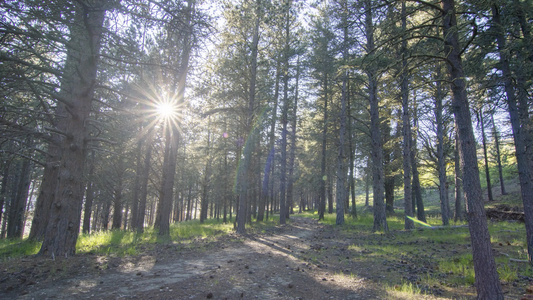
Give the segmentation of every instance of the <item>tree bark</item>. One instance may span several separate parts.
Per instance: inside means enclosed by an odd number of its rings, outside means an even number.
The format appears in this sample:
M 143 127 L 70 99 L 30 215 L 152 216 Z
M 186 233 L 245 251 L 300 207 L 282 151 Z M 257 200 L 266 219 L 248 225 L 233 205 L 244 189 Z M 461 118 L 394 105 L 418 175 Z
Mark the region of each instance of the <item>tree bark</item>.
M 293 213 L 294 195 L 293 188 L 294 190 L 294 180 L 295 182 L 294 174 L 296 154 L 296 146 L 297 138 L 296 134 L 297 130 L 297 118 L 299 90 L 300 64 L 299 55 L 297 59 L 296 70 L 296 76 L 295 91 L 293 107 L 291 119 L 291 135 L 290 133 L 291 143 L 289 155 L 289 165 L 287 193 L 287 201 L 289 204 L 291 209 L 291 213 Z
M 60 144 L 63 137 L 56 133 L 51 133 L 51 140 L 48 145 L 46 158 L 39 194 L 36 200 L 34 214 L 30 231 L 28 238 L 32 240 L 42 240 L 46 229 L 46 225 L 49 221 L 50 210 L 56 196 L 57 190 L 59 171 L 59 162 L 61 158 L 61 151 Z M 66 105 L 59 101 L 54 112 L 56 116 L 52 122 L 54 127 L 61 132 L 65 131 L 66 122 L 63 121 L 67 116 Z M 72 65 L 73 49 L 67 49 L 67 63 Z M 67 98 L 69 92 L 65 87 L 60 92 L 63 98 Z M 66 83 L 69 78 L 64 77 L 62 80 Z
M 500 183 L 501 195 L 507 195 L 503 175 L 503 169 L 501 161 L 500 142 L 499 132 L 498 132 L 494 119 L 494 113 L 491 114 L 492 126 L 492 133 L 495 145 L 497 164 Z
M 339 114 L 339 125 L 338 148 L 336 178 L 337 176 L 336 185 L 336 225 L 344 225 L 345 201 L 347 193 L 346 182 L 346 176 L 347 170 L 345 149 L 347 145 L 345 145 L 347 121 L 347 86 L 348 78 L 347 70 L 343 70 L 341 94 L 341 108 Z M 343 47 L 342 51 L 343 59 L 343 63 L 346 64 L 348 59 L 348 47 L 347 43 L 348 39 L 348 28 L 347 19 L 348 9 L 346 1 L 342 1 L 342 15 L 341 19 L 343 30 Z
M 424 203 L 422 197 L 419 176 L 417 160 L 418 153 L 417 148 L 418 124 L 418 118 L 416 101 L 416 97 L 413 97 L 414 102 L 413 113 L 413 127 L 411 139 L 412 143 L 411 149 L 412 149 L 411 155 L 412 169 L 413 174 L 412 178 L 413 204 L 413 208 L 416 203 L 416 211 L 418 220 L 425 222 L 427 221 L 425 215 Z
M 159 229 L 158 234 L 161 236 L 170 236 L 170 215 L 173 196 L 173 191 L 175 174 L 177 162 L 177 157 L 178 137 L 175 131 L 171 124 L 166 124 L 165 132 L 166 131 L 165 143 L 164 160 L 163 165 L 162 186 L 160 192 L 160 197 L 156 212 L 155 228 Z
M 124 163 L 122 154 L 122 150 L 119 150 L 117 157 L 118 160 L 116 168 L 117 168 L 116 181 L 114 188 L 113 210 L 112 225 L 112 229 L 116 229 L 118 230 L 121 228 L 123 215 L 123 189 Z
M 372 170 L 373 180 L 374 223 L 373 231 L 383 230 L 388 233 L 388 225 L 386 220 L 386 216 L 384 196 L 384 182 L 383 159 L 383 149 L 381 131 L 381 125 L 379 113 L 379 99 L 377 95 L 377 76 L 371 66 L 366 72 L 368 78 L 368 93 L 370 108 L 371 128 L 370 126 L 371 140 Z M 365 30 L 367 42 L 366 47 L 367 53 L 373 53 L 375 49 L 374 40 L 373 16 L 370 0 L 365 0 L 364 4 L 365 8 Z
M 463 195 L 462 172 L 460 164 L 460 160 L 458 146 L 458 140 L 456 139 L 454 154 L 455 165 L 454 169 L 455 173 L 455 204 L 454 221 L 457 222 L 457 220 L 463 220 Z
M 246 118 L 245 132 L 249 133 L 249 135 L 246 139 L 242 157 L 239 162 L 238 178 L 239 186 L 239 205 L 237 213 L 237 233 L 244 234 L 246 231 L 245 225 L 247 221 L 249 188 L 252 183 L 252 163 L 252 159 L 255 134 L 257 130 L 253 125 L 254 119 L 256 89 L 257 69 L 257 64 L 259 37 L 259 30 L 261 19 L 261 0 L 256 0 L 256 16 L 254 25 L 251 49 L 252 51 L 250 59 L 251 60 L 250 77 L 248 96 L 248 114 Z
M 489 168 L 488 159 L 488 155 L 486 138 L 485 129 L 485 125 L 483 113 L 482 108 L 478 114 L 478 116 L 482 133 L 482 143 L 484 158 L 485 166 L 485 175 L 487 186 L 488 201 L 492 202 L 493 200 L 494 202 L 492 191 L 492 187 Z
M 446 167 L 446 159 L 444 151 L 444 133 L 443 104 L 444 92 L 442 91 L 440 73 L 441 65 L 437 66 L 436 78 L 435 105 L 435 113 L 437 129 L 437 168 L 439 179 L 439 197 L 441 205 L 441 215 L 443 226 L 449 226 L 449 206 L 446 187 L 447 182 Z
M 268 191 L 273 191 L 273 187 L 275 152 L 275 130 L 277 118 L 277 114 L 279 91 L 279 84 L 281 75 L 281 66 L 280 68 L 281 60 L 278 58 L 276 66 L 276 72 L 274 92 L 272 112 L 272 117 L 270 125 L 269 138 L 269 154 L 267 157 L 267 162 L 265 166 L 264 172 L 264 176 L 262 192 L 262 197 L 263 199 L 262 204 L 259 205 L 257 221 L 263 221 L 265 210 L 266 209 L 267 217 L 268 220 L 268 209 L 264 207 L 268 205 L 268 201 L 273 202 L 274 197 L 273 192 Z
M 402 43 L 401 50 L 402 69 L 400 86 L 401 90 L 402 106 L 402 117 L 403 153 L 403 173 L 404 195 L 404 210 L 406 217 L 405 218 L 404 229 L 409 230 L 414 229 L 414 222 L 406 216 L 412 217 L 413 217 L 413 209 L 411 179 L 411 165 L 412 167 L 411 158 L 411 125 L 409 106 L 409 82 L 407 70 L 408 69 L 406 55 L 407 57 L 407 41 L 405 38 Z M 406 11 L 405 0 L 402 3 L 401 19 L 402 23 L 402 32 L 406 33 L 406 26 L 407 22 L 406 17 Z
M 83 221 L 82 232 L 86 234 L 90 233 L 90 228 L 92 208 L 93 204 L 94 196 L 94 186 L 93 179 L 95 167 L 95 153 L 94 149 L 91 153 L 91 158 L 89 162 L 90 166 L 89 165 L 88 179 L 85 192 L 86 196 L 85 204 L 84 209 L 84 214 Z
M 0 192 L 0 221 L 4 221 L 7 216 L 8 215 L 4 212 L 2 215 L 2 211 L 4 211 L 4 207 L 6 203 L 7 186 L 8 182 L 10 166 L 10 163 L 6 161 L 3 161 L 2 172 L 2 178 Z
M 80 216 L 83 197 L 83 176 L 87 143 L 86 138 L 87 130 L 86 123 L 90 113 L 96 79 L 99 52 L 107 1 L 92 1 L 88 3 L 75 3 L 75 20 L 70 29 L 70 43 L 68 47 L 72 47 L 71 55 L 67 56 L 61 89 L 67 91 L 68 113 L 64 121 L 65 127 L 65 137 L 60 145 L 62 155 L 59 162 L 57 191 L 50 212 L 49 219 L 39 254 L 55 257 L 74 255 L 76 242 L 79 234 Z
M 533 182 L 530 177 L 533 175 L 531 162 L 529 160 L 531 150 L 531 146 L 527 141 L 527 130 L 528 124 L 523 124 L 526 119 L 524 112 L 521 114 L 513 83 L 508 52 L 506 48 L 502 24 L 498 6 L 495 3 L 492 8 L 493 21 L 497 29 L 496 39 L 500 56 L 500 64 L 507 101 L 516 152 L 517 165 L 525 216 L 525 222 L 529 264 L 533 264 Z
M 281 121 L 282 128 L 281 139 L 281 147 L 280 186 L 280 224 L 285 224 L 287 216 L 287 196 L 286 192 L 287 182 L 287 145 L 288 123 L 288 113 L 290 105 L 290 101 L 288 93 L 289 85 L 288 86 L 289 79 L 290 37 L 290 12 L 291 0 L 287 0 L 285 4 L 285 28 L 284 41 L 285 43 L 283 53 L 283 91 L 284 89 L 283 103 Z
M 322 134 L 321 164 L 321 176 L 320 180 L 319 203 L 318 212 L 319 216 L 319 220 L 323 220 L 326 207 L 326 188 L 327 176 L 326 172 L 327 142 L 328 115 L 328 78 L 327 74 L 324 74 L 323 86 L 324 94 L 324 116 Z
M 138 211 L 136 219 L 136 223 L 133 225 L 135 229 L 138 233 L 142 233 L 144 231 L 144 227 L 146 211 L 146 206 L 148 191 L 148 184 L 151 164 L 152 148 L 151 142 L 152 138 L 151 133 L 147 137 L 146 149 L 140 180 L 141 180 L 140 187 L 139 204 Z
M 31 178 L 31 163 L 29 159 L 23 159 L 23 161 L 18 163 L 20 164 L 17 176 L 17 181 L 14 182 L 16 186 L 13 186 L 14 192 L 14 196 L 12 199 L 9 209 L 9 217 L 7 225 L 7 238 L 16 238 L 23 239 L 25 216 L 25 211 L 28 198 L 28 194 Z
M 442 0 L 442 10 L 443 35 L 445 43 L 445 53 L 447 53 L 447 61 L 452 93 L 452 105 L 457 125 L 456 130 L 459 143 L 459 151 L 461 162 L 467 207 L 467 215 L 471 239 L 475 276 L 475 282 L 478 299 L 504 299 L 496 268 L 482 197 L 477 160 L 476 147 L 466 90 L 465 74 L 463 70 L 461 55 L 462 50 L 459 41 L 454 0 Z
M 209 189 L 209 185 L 211 169 L 211 164 L 209 150 L 211 146 L 210 139 L 211 134 L 210 127 L 210 119 L 209 117 L 208 126 L 207 144 L 206 149 L 206 162 L 204 172 L 204 177 L 202 187 L 201 209 L 200 216 L 200 222 L 203 223 L 207 219 L 208 211 L 209 198 L 208 197 Z

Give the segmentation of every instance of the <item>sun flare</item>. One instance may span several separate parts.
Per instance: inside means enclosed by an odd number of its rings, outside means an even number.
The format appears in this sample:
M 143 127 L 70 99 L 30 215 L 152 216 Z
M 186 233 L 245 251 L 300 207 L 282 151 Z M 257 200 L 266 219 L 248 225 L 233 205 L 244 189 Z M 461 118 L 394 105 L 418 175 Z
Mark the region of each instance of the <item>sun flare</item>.
M 175 105 L 171 103 L 167 102 L 162 102 L 157 104 L 156 109 L 157 114 L 160 118 L 165 119 L 170 119 L 174 118 L 177 112 L 177 109 Z

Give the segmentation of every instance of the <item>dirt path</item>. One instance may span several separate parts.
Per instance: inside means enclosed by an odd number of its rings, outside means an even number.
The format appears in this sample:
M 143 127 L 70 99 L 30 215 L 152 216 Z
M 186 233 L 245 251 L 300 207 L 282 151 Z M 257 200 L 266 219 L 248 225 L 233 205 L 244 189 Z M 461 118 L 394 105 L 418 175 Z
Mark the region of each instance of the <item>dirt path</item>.
M 179 245 L 163 245 L 140 256 L 123 258 L 87 256 L 68 259 L 64 265 L 50 267 L 50 262 L 34 259 L 25 260 L 27 266 L 11 277 L 3 274 L 0 280 L 5 293 L 0 293 L 0 298 L 13 299 L 382 299 L 385 292 L 372 281 L 372 276 L 377 276 L 370 266 L 350 264 L 348 257 L 343 257 L 348 245 L 335 238 L 334 228 L 321 225 L 315 220 L 291 216 L 291 224 L 273 228 L 262 234 L 245 236 L 232 235 L 213 242 L 197 242 L 185 248 Z M 14 287 L 13 280 L 18 280 L 19 284 Z

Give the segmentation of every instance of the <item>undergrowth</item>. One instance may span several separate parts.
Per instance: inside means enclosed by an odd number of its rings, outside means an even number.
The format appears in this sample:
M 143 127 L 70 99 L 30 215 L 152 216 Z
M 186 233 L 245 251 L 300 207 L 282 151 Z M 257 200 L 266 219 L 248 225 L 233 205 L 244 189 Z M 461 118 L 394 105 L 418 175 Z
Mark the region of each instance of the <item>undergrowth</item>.
M 404 231 L 404 220 L 400 212 L 387 217 L 389 232 L 373 232 L 373 217 L 371 213 L 365 213 L 356 218 L 346 217 L 345 224 L 340 227 L 342 233 L 348 238 L 353 238 L 354 242 L 347 249 L 352 255 L 354 260 L 365 260 L 377 266 L 384 265 L 384 270 L 391 272 L 385 274 L 383 283 L 388 286 L 387 291 L 394 298 L 416 299 L 417 295 L 421 297 L 428 292 L 437 289 L 437 294 L 449 289 L 464 290 L 473 290 L 475 278 L 468 226 L 465 221 L 453 223 L 449 226 L 442 226 L 441 218 L 430 216 L 426 219 L 431 228 L 416 223 L 416 230 Z M 527 260 L 527 253 L 525 228 L 523 223 L 511 222 L 489 222 L 489 230 L 496 260 L 497 269 L 502 283 L 507 284 L 512 284 L 518 280 L 532 276 L 533 272 L 529 264 L 522 262 Z M 322 223 L 335 226 L 336 214 L 325 214 Z M 304 216 L 318 219 L 318 214 L 314 212 L 307 212 Z M 410 274 L 408 270 L 417 270 Z M 467 299 L 471 296 L 464 294 Z M 410 275 L 401 275 L 406 272 Z
M 233 223 L 230 221 L 224 224 L 221 220 L 209 219 L 202 223 L 198 220 L 194 220 L 171 224 L 169 237 L 163 237 L 159 236 L 157 231 L 152 228 L 145 228 L 143 233 L 121 230 L 99 231 L 88 234 L 80 234 L 76 246 L 76 253 L 88 253 L 102 255 L 116 255 L 120 256 L 133 255 L 137 255 L 140 251 L 152 248 L 156 244 L 174 243 L 187 244 L 199 239 L 204 239 L 213 240 L 220 236 L 226 235 L 233 232 Z M 42 242 L 25 239 L 0 239 L 0 260 L 16 258 L 38 254 Z M 279 215 L 262 222 L 254 222 L 246 225 L 248 233 L 259 232 L 263 232 L 279 223 Z

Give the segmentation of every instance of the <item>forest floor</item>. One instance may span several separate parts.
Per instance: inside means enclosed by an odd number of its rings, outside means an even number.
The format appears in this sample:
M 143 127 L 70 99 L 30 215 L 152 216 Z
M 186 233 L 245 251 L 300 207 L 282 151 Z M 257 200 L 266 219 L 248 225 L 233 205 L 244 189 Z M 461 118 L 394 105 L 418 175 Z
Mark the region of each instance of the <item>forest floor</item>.
M 365 247 L 369 244 L 380 245 L 391 240 L 391 236 L 346 231 L 339 227 L 320 224 L 314 219 L 291 215 L 290 224 L 264 228 L 262 232 L 246 235 L 229 234 L 213 239 L 199 239 L 187 244 L 174 243 L 147 245 L 139 251 L 138 255 L 126 256 L 83 254 L 66 259 L 53 260 L 40 257 L 30 257 L 4 261 L 0 267 L 0 299 L 410 299 L 473 299 L 475 294 L 474 287 L 448 288 L 444 285 L 422 286 L 420 293 L 415 295 L 398 291 L 398 282 L 417 282 L 422 276 L 439 275 L 438 267 L 432 266 L 430 256 L 454 251 L 439 245 L 419 244 L 427 254 L 405 255 L 387 257 Z M 526 279 L 518 286 L 504 285 L 507 299 L 520 299 L 530 281 Z M 392 237 L 393 243 L 402 244 L 401 231 Z

